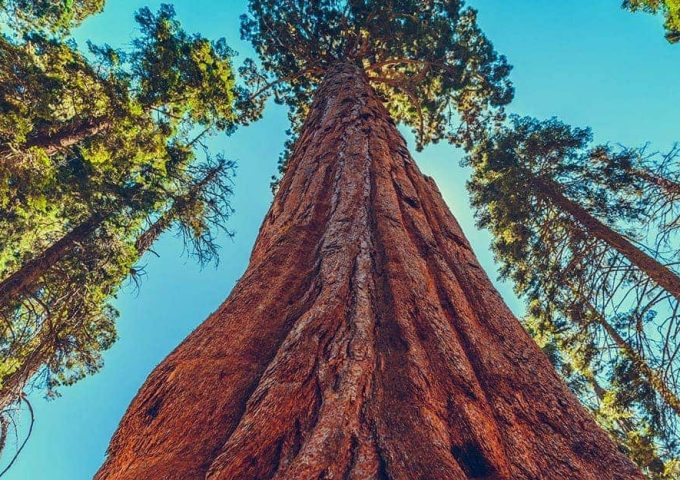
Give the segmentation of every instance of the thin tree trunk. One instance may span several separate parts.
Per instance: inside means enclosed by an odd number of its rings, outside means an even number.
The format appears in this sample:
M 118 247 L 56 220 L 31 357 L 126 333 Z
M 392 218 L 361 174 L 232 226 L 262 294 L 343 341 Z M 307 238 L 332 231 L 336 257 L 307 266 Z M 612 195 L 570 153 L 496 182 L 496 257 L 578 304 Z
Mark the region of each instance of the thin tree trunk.
M 670 269 L 639 249 L 623 236 L 600 221 L 576 203 L 562 194 L 560 186 L 554 182 L 548 179 L 531 176 L 528 179 L 540 193 L 557 207 L 569 214 L 592 235 L 601 240 L 624 256 L 658 285 L 680 300 L 680 278 Z
M 680 184 L 666 178 L 654 174 L 644 169 L 638 168 L 631 169 L 633 173 L 647 182 L 661 189 L 668 195 L 675 197 L 680 195 Z
M 154 221 L 149 228 L 138 237 L 135 244 L 137 251 L 147 251 L 159 237 L 165 231 L 170 227 L 175 220 L 175 210 L 171 207 Z
M 98 117 L 69 125 L 52 134 L 43 134 L 33 138 L 29 138 L 21 149 L 27 149 L 33 147 L 42 148 L 46 155 L 51 156 L 107 129 L 111 127 L 111 121 L 106 117 Z M 9 148 L 5 147 L 0 150 L 0 156 L 4 157 L 8 155 L 13 151 Z
M 49 325 L 49 321 L 46 320 L 41 326 L 37 336 L 41 337 L 37 346 L 24 360 L 17 370 L 1 379 L 0 386 L 0 413 L 8 407 L 20 401 L 27 384 L 40 370 L 45 364 L 46 360 L 53 354 L 57 336 Z M 2 449 L 0 446 L 0 453 Z
M 609 392 L 600 385 L 594 373 L 590 370 L 582 373 L 583 376 L 590 385 L 597 398 L 600 403 L 604 401 L 606 396 Z M 629 433 L 635 430 L 635 427 L 630 418 L 616 418 L 615 422 L 624 433 Z
M 661 379 L 658 373 L 651 368 L 630 346 L 618 333 L 610 323 L 590 304 L 588 306 L 590 311 L 595 318 L 597 323 L 602 326 L 606 333 L 623 353 L 634 362 L 636 366 L 651 385 L 656 389 L 656 385 L 660 380 L 663 386 L 657 390 L 664 400 L 675 410 L 680 403 L 678 398 L 673 391 L 669 389 Z M 588 381 L 599 401 L 603 401 L 608 392 L 605 388 L 601 386 L 592 370 L 588 369 L 579 373 Z M 616 422 L 624 432 L 629 432 L 635 430 L 633 423 L 627 418 L 617 418 Z M 573 369 L 578 370 L 571 361 L 571 363 Z
M 104 221 L 106 217 L 102 214 L 92 214 L 91 216 L 61 238 L 35 258 L 21 266 L 22 267 L 0 282 L 0 305 L 7 305 L 26 292 L 30 292 L 40 278 L 57 262 L 71 251 L 77 243 L 84 240 L 98 228 Z
M 0 411 L 21 399 L 21 395 L 27 383 L 37 374 L 40 369 L 48 360 L 54 349 L 49 348 L 54 345 L 57 335 L 52 332 L 51 321 L 45 320 L 37 336 L 43 338 L 35 349 L 26 358 L 25 362 L 15 371 L 0 380 Z M 187 194 L 178 198 L 173 204 L 169 210 L 162 215 L 145 231 L 138 238 L 135 245 L 140 256 L 144 254 L 158 238 L 172 223 L 178 217 L 178 212 L 187 207 L 206 186 L 212 182 L 221 170 L 221 166 L 215 166 L 206 173 L 199 181 L 192 185 Z M 52 305 L 52 311 L 59 311 L 58 305 Z M 83 237 L 79 236 L 78 240 L 84 239 L 87 235 Z M 42 271 L 37 278 L 46 272 Z M 67 249 L 61 251 L 66 253 Z
M 680 415 L 680 398 L 668 386 L 660 374 L 651 367 L 640 354 L 633 349 L 628 343 L 594 306 L 588 306 L 596 321 L 600 325 L 601 325 L 610 338 L 626 357 L 631 360 L 640 373 L 660 396 L 664 401 L 675 413 Z
M 606 318 L 587 298 L 583 298 L 574 287 L 573 292 L 575 298 L 579 299 L 579 303 L 585 304 L 595 322 L 602 327 L 606 334 L 621 352 L 626 357 L 634 364 L 638 371 L 642 376 L 672 410 L 680 415 L 680 399 L 674 391 L 668 386 L 659 372 L 652 368 L 642 356 L 621 336 L 617 330 Z
M 180 213 L 194 202 L 198 196 L 209 184 L 213 182 L 222 169 L 222 166 L 215 166 L 207 171 L 207 173 L 198 181 L 191 186 L 186 194 L 181 196 L 176 199 L 168 210 L 161 215 L 157 219 L 143 234 L 139 236 L 136 242 L 136 248 L 138 252 L 142 253 L 149 249 L 162 233 L 167 230 L 178 217 Z
M 22 295 L 34 293 L 38 281 L 51 267 L 67 255 L 71 253 L 77 244 L 83 241 L 92 234 L 108 219 L 115 213 L 117 208 L 123 208 L 126 203 L 142 190 L 140 185 L 127 189 L 117 189 L 115 193 L 119 197 L 114 205 L 103 211 L 92 213 L 89 217 L 31 260 L 22 265 L 19 269 L 0 282 L 0 306 L 7 306 Z
M 108 458 L 96 476 L 97 480 L 290 479 L 513 479 L 642 479 L 640 472 L 618 450 L 561 381 L 546 358 L 509 311 L 479 265 L 465 237 L 432 180 L 421 175 L 386 110 L 358 67 L 344 63 L 331 70 L 321 85 L 271 209 L 263 223 L 248 269 L 225 303 L 154 370 L 130 406 L 111 443 Z

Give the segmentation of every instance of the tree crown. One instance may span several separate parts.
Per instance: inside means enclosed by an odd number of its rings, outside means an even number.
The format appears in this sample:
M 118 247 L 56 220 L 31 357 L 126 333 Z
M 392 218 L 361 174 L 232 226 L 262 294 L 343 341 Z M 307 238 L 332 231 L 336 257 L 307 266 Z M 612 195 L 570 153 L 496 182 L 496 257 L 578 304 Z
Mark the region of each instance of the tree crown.
M 106 0 L 0 0 L 0 7 L 10 18 L 12 27 L 20 31 L 38 29 L 60 34 L 66 33 L 69 29 L 77 26 L 87 17 L 102 11 Z
M 424 1 L 392 0 L 320 0 L 299 2 L 290 0 L 250 0 L 250 14 L 242 16 L 242 37 L 252 42 L 261 59 L 264 72 L 258 72 L 250 62 L 241 72 L 258 92 L 270 87 L 278 100 L 293 107 L 293 122 L 299 124 L 310 102 L 311 95 L 329 67 L 340 61 L 350 61 L 362 66 L 372 83 L 383 96 L 393 118 L 411 127 L 416 135 L 418 148 L 443 139 L 468 146 L 472 144 L 483 121 L 502 118 L 502 108 L 513 97 L 513 89 L 508 79 L 510 68 L 503 56 L 499 56 L 477 25 L 476 12 L 459 0 L 428 0 Z

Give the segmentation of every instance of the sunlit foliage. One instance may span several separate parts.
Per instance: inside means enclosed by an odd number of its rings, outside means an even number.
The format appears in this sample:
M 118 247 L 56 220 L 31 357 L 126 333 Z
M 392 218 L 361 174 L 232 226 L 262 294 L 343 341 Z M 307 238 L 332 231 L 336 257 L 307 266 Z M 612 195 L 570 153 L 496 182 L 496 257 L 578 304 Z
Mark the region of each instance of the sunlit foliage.
M 644 166 L 640 164 L 641 151 L 593 144 L 590 130 L 570 127 L 554 119 L 542 122 L 534 119 L 514 117 L 508 126 L 498 129 L 490 139 L 480 143 L 467 159 L 474 171 L 469 187 L 480 227 L 489 228 L 494 238 L 493 249 L 501 267 L 501 275 L 514 281 L 517 292 L 528 300 L 527 326 L 574 389 L 626 452 L 654 478 L 673 479 L 680 452 L 678 440 L 680 369 L 676 353 L 680 348 L 678 299 L 651 280 L 632 258 L 612 247 L 601 234 L 592 231 L 583 216 L 576 216 L 555 200 L 558 196 L 578 205 L 587 215 L 602 222 L 611 233 L 622 232 L 643 252 L 657 259 L 673 272 L 674 258 L 661 255 L 658 249 L 644 247 L 645 242 L 656 245 L 652 231 L 658 231 L 658 217 L 652 217 L 658 199 L 648 181 L 652 178 L 673 182 L 659 167 L 651 177 L 651 164 L 662 166 L 648 157 Z
M 0 41 L 0 286 L 14 279 L 25 279 L 20 289 L 0 289 L 0 305 L 0 409 L 16 404 L 28 387 L 35 387 L 54 397 L 60 385 L 68 385 L 101 368 L 101 352 L 114 342 L 116 310 L 109 304 L 123 283 L 136 283 L 142 273 L 138 260 L 162 233 L 175 226 L 184 239 L 188 252 L 202 263 L 217 260 L 217 231 L 226 231 L 234 164 L 206 151 L 202 140 L 214 132 L 232 133 L 237 125 L 257 117 L 259 112 L 239 109 L 245 91 L 236 86 L 231 52 L 223 40 L 214 41 L 186 33 L 175 19 L 172 7 L 164 5 L 155 13 L 144 7 L 135 16 L 141 32 L 127 51 L 90 44 L 85 54 L 71 41 L 36 27 L 19 35 L 5 35 Z M 55 261 L 40 263 L 43 254 L 59 246 Z M 5 5 L 6 9 L 23 7 L 18 1 Z M 22 10 L 24 16 L 35 16 L 35 10 Z
M 660 13 L 664 15 L 665 19 L 666 38 L 672 43 L 680 41 L 680 0 L 624 0 L 623 7 L 633 11 L 643 11 L 656 14 Z
M 374 86 L 384 98 L 393 119 L 409 126 L 415 132 L 418 149 L 429 143 L 445 140 L 470 147 L 474 142 L 482 124 L 501 121 L 504 107 L 512 99 L 513 89 L 508 79 L 510 68 L 503 56 L 498 55 L 477 25 L 476 12 L 459 0 L 398 1 L 394 0 L 325 0 L 310 2 L 299 2 L 292 0 L 250 0 L 250 14 L 242 17 L 242 37 L 252 42 L 261 60 L 262 70 L 252 61 L 240 70 L 257 95 L 252 101 L 263 101 L 265 93 L 272 93 L 278 101 L 290 105 L 294 133 L 304 117 L 312 95 L 328 68 L 338 62 L 353 62 L 362 66 Z
M 28 32 L 38 30 L 55 34 L 66 35 L 69 29 L 76 27 L 86 18 L 103 10 L 105 0 L 0 0 L 0 11 L 5 18 L 7 24 L 12 26 L 14 30 L 21 32 Z

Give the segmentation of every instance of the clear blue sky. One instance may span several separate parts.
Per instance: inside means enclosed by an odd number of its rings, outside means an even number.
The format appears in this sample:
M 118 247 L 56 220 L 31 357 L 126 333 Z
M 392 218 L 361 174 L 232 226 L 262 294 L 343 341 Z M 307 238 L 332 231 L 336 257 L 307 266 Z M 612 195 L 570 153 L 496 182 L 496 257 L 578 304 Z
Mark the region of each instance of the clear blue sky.
M 263 120 L 227 138 L 214 138 L 211 146 L 239 162 L 233 207 L 237 210 L 230 224 L 237 237 L 224 241 L 220 267 L 201 270 L 183 256 L 180 242 L 170 234 L 162 238 L 156 249 L 160 257 L 149 255 L 144 259 L 147 275 L 138 294 L 126 289 L 115 303 L 121 312 L 118 343 L 105 355 L 106 366 L 100 373 L 62 391 L 64 397 L 49 402 L 34 394 L 32 401 L 37 416 L 33 436 L 7 479 L 14 480 L 78 480 L 91 478 L 104 458 L 106 445 L 130 401 L 154 366 L 225 299 L 245 268 L 258 228 L 271 200 L 268 184 L 283 144 L 287 122 L 283 108 L 270 105 Z M 572 0 L 568 2 L 548 2 L 544 0 L 469 0 L 479 11 L 479 22 L 496 47 L 515 67 L 512 77 L 518 94 L 509 111 L 542 118 L 556 116 L 573 125 L 593 127 L 597 140 L 638 145 L 650 140 L 655 148 L 664 149 L 680 137 L 680 45 L 673 47 L 664 42 L 660 19 L 641 14 L 631 15 L 619 9 L 621 0 Z M 435 178 L 446 200 L 463 227 L 486 270 L 495 279 L 496 271 L 489 249 L 489 236 L 475 229 L 464 185 L 468 172 L 457 165 L 460 153 L 443 144 L 414 155 L 423 171 Z M 251 49 L 238 38 L 238 16 L 245 11 L 245 0 L 176 0 L 175 5 L 179 19 L 188 31 L 199 32 L 210 38 L 224 37 L 244 57 L 252 54 Z M 86 39 L 124 47 L 134 35 L 133 11 L 146 5 L 156 8 L 160 2 L 139 0 L 109 0 L 104 13 L 85 22 L 76 35 L 82 45 Z M 522 307 L 508 286 L 496 283 L 513 311 L 521 313 Z

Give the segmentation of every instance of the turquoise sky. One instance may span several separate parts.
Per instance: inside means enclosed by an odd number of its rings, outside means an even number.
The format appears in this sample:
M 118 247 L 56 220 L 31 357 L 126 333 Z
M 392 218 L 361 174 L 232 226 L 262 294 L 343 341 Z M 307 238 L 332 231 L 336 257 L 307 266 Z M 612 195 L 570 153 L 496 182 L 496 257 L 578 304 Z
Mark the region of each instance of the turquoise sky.
M 121 312 L 118 343 L 106 354 L 104 371 L 62 391 L 64 397 L 49 402 L 34 394 L 32 400 L 36 415 L 34 432 L 26 448 L 6 478 L 10 480 L 78 480 L 91 478 L 104 458 L 106 446 L 125 409 L 152 368 L 224 300 L 244 270 L 261 221 L 272 200 L 268 185 L 284 141 L 287 123 L 284 109 L 270 104 L 263 120 L 228 137 L 214 138 L 211 142 L 214 153 L 220 151 L 239 162 L 233 204 L 236 210 L 230 225 L 237 237 L 223 242 L 221 265 L 201 270 L 183 255 L 180 241 L 172 235 L 165 235 L 155 248 L 160 257 L 150 254 L 144 259 L 147 275 L 138 294 L 126 287 L 115 303 Z M 479 22 L 496 47 L 515 67 L 512 76 L 518 94 L 509 111 L 543 118 L 555 116 L 576 126 L 591 126 L 598 141 L 638 145 L 649 142 L 661 151 L 680 138 L 680 45 L 673 47 L 664 42 L 660 19 L 641 14 L 633 15 L 619 9 L 621 0 L 572 0 L 567 3 L 541 0 L 476 0 L 468 2 L 479 10 Z M 496 272 L 486 232 L 479 232 L 474 226 L 464 185 L 468 172 L 457 165 L 461 154 L 445 144 L 414 154 L 423 172 L 434 177 L 490 276 L 495 279 Z M 245 0 L 179 0 L 175 2 L 178 17 L 186 29 L 214 39 L 222 37 L 245 58 L 253 51 L 238 38 L 238 16 L 245 11 Z M 146 5 L 156 9 L 160 2 L 139 0 L 109 0 L 104 13 L 88 20 L 75 34 L 81 45 L 87 40 L 124 47 L 134 35 L 133 11 Z M 513 311 L 521 313 L 521 305 L 509 287 L 495 282 Z

